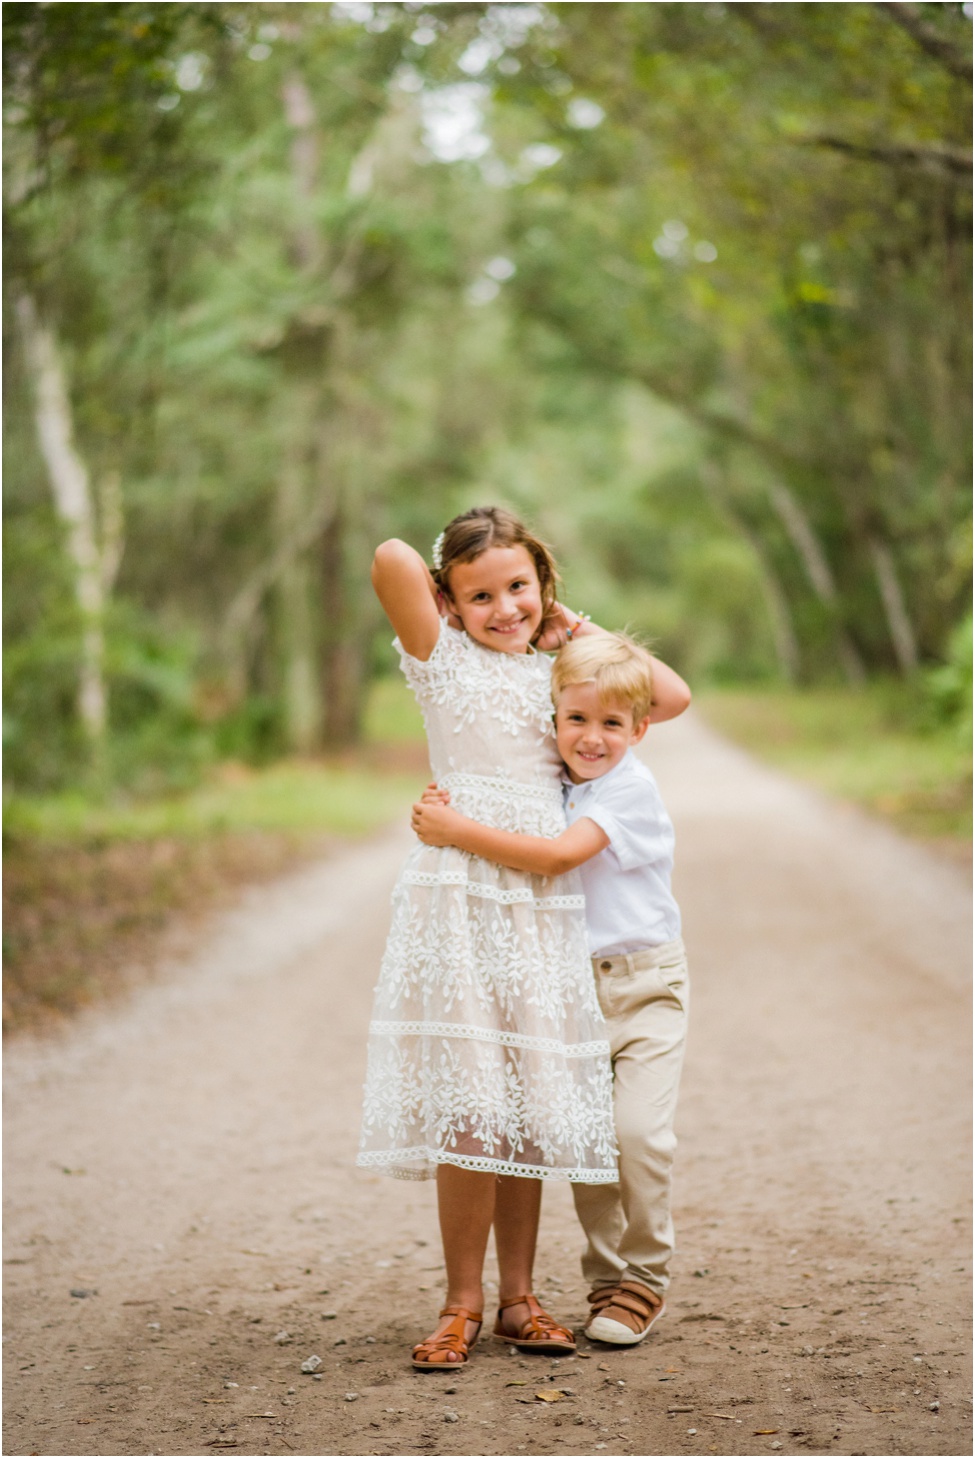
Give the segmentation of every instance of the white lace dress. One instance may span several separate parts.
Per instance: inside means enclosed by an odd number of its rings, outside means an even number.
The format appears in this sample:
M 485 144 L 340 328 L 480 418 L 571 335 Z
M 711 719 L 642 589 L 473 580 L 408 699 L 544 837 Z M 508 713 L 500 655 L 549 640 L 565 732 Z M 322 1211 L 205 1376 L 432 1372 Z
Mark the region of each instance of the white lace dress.
M 431 1178 L 441 1163 L 504 1174 L 598 1182 L 616 1180 L 609 1049 L 595 993 L 585 935 L 584 902 L 577 876 L 545 878 L 499 866 L 453 848 L 433 848 L 417 843 L 407 858 L 393 894 L 392 922 L 375 996 L 370 1033 L 359 1163 L 405 1179 Z M 422 663 L 400 650 L 403 670 L 424 714 L 434 776 L 459 811 L 493 827 L 552 837 L 564 828 L 560 766 L 551 725 L 550 660 L 540 654 L 516 655 L 489 650 L 444 623 L 431 659 Z

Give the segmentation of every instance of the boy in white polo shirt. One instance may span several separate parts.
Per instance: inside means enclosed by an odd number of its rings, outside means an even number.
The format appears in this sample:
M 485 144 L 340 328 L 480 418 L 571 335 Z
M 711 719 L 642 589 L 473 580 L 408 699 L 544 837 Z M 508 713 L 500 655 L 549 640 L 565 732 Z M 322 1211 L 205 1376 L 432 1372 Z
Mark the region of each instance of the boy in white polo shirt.
M 653 658 L 627 635 L 599 633 L 578 638 L 561 650 L 553 666 L 552 682 L 557 744 L 566 766 L 566 831 L 552 839 L 516 834 L 481 825 L 451 810 L 444 794 L 432 787 L 413 811 L 413 828 L 426 844 L 452 846 L 515 868 L 550 876 L 580 867 L 585 894 L 587 927 L 599 1000 L 608 1026 L 614 1070 L 614 1108 L 619 1155 L 619 1184 L 573 1185 L 576 1209 L 588 1239 L 582 1270 L 592 1285 L 587 1337 L 625 1346 L 641 1342 L 663 1310 L 673 1244 L 669 1183 L 675 1147 L 673 1125 L 686 1031 L 688 976 L 678 908 L 670 890 L 674 832 L 651 771 L 631 753 L 651 724 Z

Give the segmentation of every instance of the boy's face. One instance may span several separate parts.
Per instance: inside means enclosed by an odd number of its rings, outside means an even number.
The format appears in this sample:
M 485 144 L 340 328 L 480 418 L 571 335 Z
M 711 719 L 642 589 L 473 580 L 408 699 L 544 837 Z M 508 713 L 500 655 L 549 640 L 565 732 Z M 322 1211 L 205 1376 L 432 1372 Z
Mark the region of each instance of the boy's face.
M 649 717 L 635 723 L 632 707 L 615 700 L 600 699 L 594 683 L 583 683 L 565 687 L 554 713 L 557 745 L 573 783 L 578 784 L 603 776 L 620 763 L 629 748 L 642 739 L 650 723 Z

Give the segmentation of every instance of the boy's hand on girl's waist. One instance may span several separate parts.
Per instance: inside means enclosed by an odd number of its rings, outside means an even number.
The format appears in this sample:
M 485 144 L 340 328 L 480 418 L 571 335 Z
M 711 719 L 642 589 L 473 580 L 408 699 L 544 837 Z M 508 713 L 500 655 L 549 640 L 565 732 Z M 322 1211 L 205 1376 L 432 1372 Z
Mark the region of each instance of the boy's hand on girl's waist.
M 461 817 L 441 800 L 426 800 L 426 791 L 423 800 L 417 800 L 412 810 L 410 825 L 425 846 L 453 846 L 453 831 Z
M 450 800 L 450 795 L 448 789 L 442 789 L 434 782 L 428 784 L 425 788 L 421 797 L 420 803 L 425 804 L 449 804 Z

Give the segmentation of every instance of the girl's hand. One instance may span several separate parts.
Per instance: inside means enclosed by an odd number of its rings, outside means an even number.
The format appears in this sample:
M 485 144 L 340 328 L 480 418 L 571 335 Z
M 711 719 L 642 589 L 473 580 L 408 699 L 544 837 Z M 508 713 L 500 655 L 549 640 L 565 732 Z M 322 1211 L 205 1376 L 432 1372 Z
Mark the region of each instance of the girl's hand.
M 413 830 L 424 844 L 436 847 L 450 846 L 455 843 L 452 832 L 456 831 L 457 824 L 463 817 L 447 805 L 434 803 L 426 803 L 422 800 L 413 806 L 411 825 Z
M 540 631 L 534 642 L 535 648 L 540 651 L 555 651 L 570 640 L 570 635 L 575 636 L 577 632 L 586 630 L 593 631 L 592 625 L 571 610 L 556 602 L 543 620 Z

